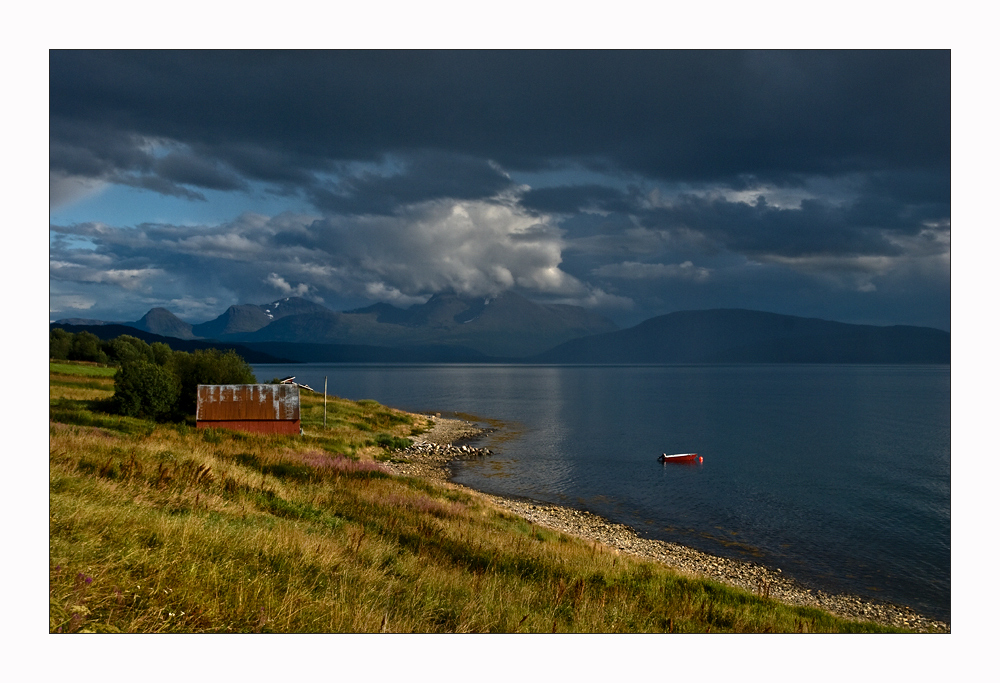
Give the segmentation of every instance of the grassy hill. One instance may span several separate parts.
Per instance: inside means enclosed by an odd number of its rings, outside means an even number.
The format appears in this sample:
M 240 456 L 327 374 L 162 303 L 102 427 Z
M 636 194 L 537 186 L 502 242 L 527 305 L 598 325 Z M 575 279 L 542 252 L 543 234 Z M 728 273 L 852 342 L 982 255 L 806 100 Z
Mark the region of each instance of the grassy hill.
M 603 546 L 541 528 L 492 506 L 473 492 L 417 478 L 390 475 L 380 463 L 398 456 L 391 451 L 426 428 L 426 418 L 386 408 L 372 401 L 330 400 L 327 428 L 323 429 L 323 396 L 302 391 L 303 437 L 263 436 L 194 428 L 191 423 L 161 424 L 97 412 L 91 402 L 113 394 L 113 368 L 66 362 L 50 364 L 50 628 L 51 632 L 885 632 L 893 629 L 837 619 L 817 609 L 789 606 L 712 582 L 684 577 L 661 565 L 620 554 Z

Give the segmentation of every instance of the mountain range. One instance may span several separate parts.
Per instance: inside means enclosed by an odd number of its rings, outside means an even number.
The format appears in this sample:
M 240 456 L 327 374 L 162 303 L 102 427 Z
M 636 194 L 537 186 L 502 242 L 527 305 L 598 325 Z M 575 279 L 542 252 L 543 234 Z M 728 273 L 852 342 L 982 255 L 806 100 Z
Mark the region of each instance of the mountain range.
M 286 343 L 390 347 L 446 347 L 473 352 L 472 356 L 525 357 L 539 353 L 568 340 L 618 329 L 612 322 L 581 307 L 555 304 L 537 304 L 511 291 L 490 298 L 471 298 L 448 294 L 436 294 L 425 303 L 405 309 L 382 303 L 350 311 L 336 312 L 300 297 L 289 297 L 265 304 L 232 305 L 216 319 L 197 324 L 187 323 L 164 308 L 154 308 L 138 321 L 110 323 L 83 319 L 61 319 L 56 324 L 90 326 L 108 324 L 126 325 L 150 333 L 182 339 L 205 339 L 226 342 L 282 342 Z
M 230 348 L 237 345 L 256 355 L 305 362 L 497 362 L 597 364 L 612 363 L 876 363 L 950 364 L 950 332 L 925 327 L 859 325 L 740 309 L 722 309 L 677 312 L 656 317 L 624 330 L 617 330 L 611 322 L 578 306 L 537 304 L 510 292 L 491 298 L 472 299 L 449 294 L 437 294 L 425 303 L 403 309 L 383 303 L 340 313 L 301 298 L 291 297 L 260 305 L 235 305 L 213 320 L 191 325 L 162 308 L 154 308 L 135 323 L 111 323 L 80 319 L 64 319 L 54 323 L 67 329 L 82 324 L 96 333 L 100 325 L 123 325 L 152 334 Z

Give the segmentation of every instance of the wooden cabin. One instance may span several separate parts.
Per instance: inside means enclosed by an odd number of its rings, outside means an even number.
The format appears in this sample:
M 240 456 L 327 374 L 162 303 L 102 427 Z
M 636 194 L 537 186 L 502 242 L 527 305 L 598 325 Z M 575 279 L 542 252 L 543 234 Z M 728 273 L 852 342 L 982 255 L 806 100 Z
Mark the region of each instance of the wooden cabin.
M 299 387 L 294 384 L 237 384 L 233 385 L 198 385 L 196 425 L 199 429 L 211 427 L 266 434 L 301 434 Z

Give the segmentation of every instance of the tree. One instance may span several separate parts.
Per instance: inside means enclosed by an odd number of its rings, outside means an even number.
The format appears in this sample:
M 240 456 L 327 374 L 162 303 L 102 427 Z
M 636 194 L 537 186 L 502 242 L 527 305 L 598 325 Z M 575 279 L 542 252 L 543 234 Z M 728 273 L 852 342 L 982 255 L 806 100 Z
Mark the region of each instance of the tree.
M 115 375 L 115 392 L 112 403 L 116 412 L 127 416 L 160 419 L 170 416 L 175 410 L 180 389 L 178 380 L 169 370 L 142 359 L 124 362 Z
M 68 360 L 75 360 L 88 361 L 106 364 L 108 361 L 108 357 L 101 349 L 101 340 L 95 335 L 87 331 L 83 331 L 75 335 L 68 356 Z
M 151 363 L 155 361 L 154 354 L 150 346 L 144 341 L 131 335 L 121 335 L 110 342 L 111 350 L 110 356 L 121 363 L 124 363 L 136 360 L 145 360 Z
M 172 361 L 173 368 L 180 381 L 180 396 L 177 409 L 183 414 L 195 414 L 197 401 L 197 385 L 202 384 L 252 384 L 257 382 L 251 367 L 244 359 L 231 349 L 224 352 L 215 349 L 197 350 L 190 354 L 183 352 L 175 352 Z
M 155 342 L 149 346 L 151 347 L 155 364 L 162 366 L 169 366 L 171 363 L 174 351 L 166 344 L 162 342 Z
M 50 330 L 50 358 L 56 360 L 67 360 L 73 343 L 74 335 L 60 328 L 54 328 Z

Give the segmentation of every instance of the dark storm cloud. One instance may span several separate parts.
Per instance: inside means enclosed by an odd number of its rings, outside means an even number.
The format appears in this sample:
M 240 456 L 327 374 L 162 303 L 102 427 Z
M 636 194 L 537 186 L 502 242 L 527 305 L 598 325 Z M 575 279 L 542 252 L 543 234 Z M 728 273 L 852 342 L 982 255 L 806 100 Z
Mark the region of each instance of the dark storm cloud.
M 571 158 L 664 179 L 735 181 L 742 173 L 772 179 L 790 173 L 828 173 L 947 164 L 950 152 L 950 56 L 947 51 L 825 52 L 491 52 L 54 52 L 51 57 L 51 109 L 54 139 L 67 121 L 85 127 L 181 140 L 231 159 L 233 149 L 249 146 L 277 151 L 298 169 L 324 169 L 327 160 L 376 160 L 389 151 L 436 149 L 495 160 L 508 169 L 546 168 L 558 158 Z
M 218 190 L 239 190 L 247 188 L 247 183 L 243 181 L 232 172 L 189 153 L 183 153 L 173 152 L 158 160 L 155 165 L 156 172 L 165 179 L 178 183 L 193 185 L 204 188 Z
M 922 205 L 928 214 L 936 212 L 939 218 L 946 217 L 950 211 L 951 191 L 951 181 L 950 166 L 944 165 L 940 167 L 925 169 L 913 169 L 866 173 L 862 189 L 865 193 L 874 196 L 886 196 L 903 203 Z
M 521 196 L 521 204 L 527 208 L 543 212 L 562 213 L 577 213 L 581 211 L 627 212 L 634 207 L 628 199 L 628 194 L 617 189 L 601 185 L 592 184 L 557 187 L 547 187 L 529 190 Z
M 178 197 L 190 200 L 205 201 L 205 196 L 199 192 L 191 190 L 160 176 L 152 175 L 139 176 L 121 175 L 115 175 L 105 179 L 124 185 L 150 190 L 165 195 Z
M 389 215 L 402 206 L 443 198 L 462 200 L 493 196 L 512 187 L 511 179 L 496 167 L 485 160 L 464 156 L 426 151 L 407 155 L 402 161 L 401 172 L 385 175 L 369 171 L 352 176 L 347 175 L 332 187 L 314 187 L 307 190 L 315 205 L 324 210 L 340 213 Z
M 110 176 L 122 171 L 147 171 L 151 169 L 154 161 L 152 155 L 143 148 L 141 139 L 131 133 L 115 130 L 97 122 L 61 121 L 53 119 L 50 126 L 50 167 L 52 171 L 65 174 L 92 177 Z
M 726 249 L 749 255 L 803 256 L 808 255 L 892 255 L 900 253 L 900 249 L 887 240 L 881 230 L 866 229 L 865 221 L 874 213 L 898 223 L 903 220 L 894 210 L 895 206 L 852 206 L 848 211 L 820 200 L 803 200 L 800 208 L 784 209 L 769 205 L 762 196 L 755 204 L 687 196 L 670 207 L 648 212 L 645 223 L 651 227 L 690 229 L 715 240 Z M 861 219 L 861 224 L 851 221 L 852 217 Z
M 272 184 L 283 191 L 289 193 L 313 183 L 317 171 L 328 170 L 332 165 L 309 154 L 299 154 L 276 147 L 266 147 L 254 142 L 227 142 L 217 145 L 202 145 L 197 147 L 202 155 L 211 158 L 217 158 L 247 178 Z
M 53 123 L 50 147 L 50 170 L 57 175 L 89 178 L 147 189 L 163 194 L 191 199 L 204 199 L 203 195 L 179 186 L 188 185 L 209 189 L 228 190 L 245 189 L 247 184 L 234 173 L 220 166 L 218 162 L 185 152 L 170 152 L 159 158 L 151 151 L 156 142 L 127 131 L 113 130 L 101 124 L 88 127 L 77 122 Z

